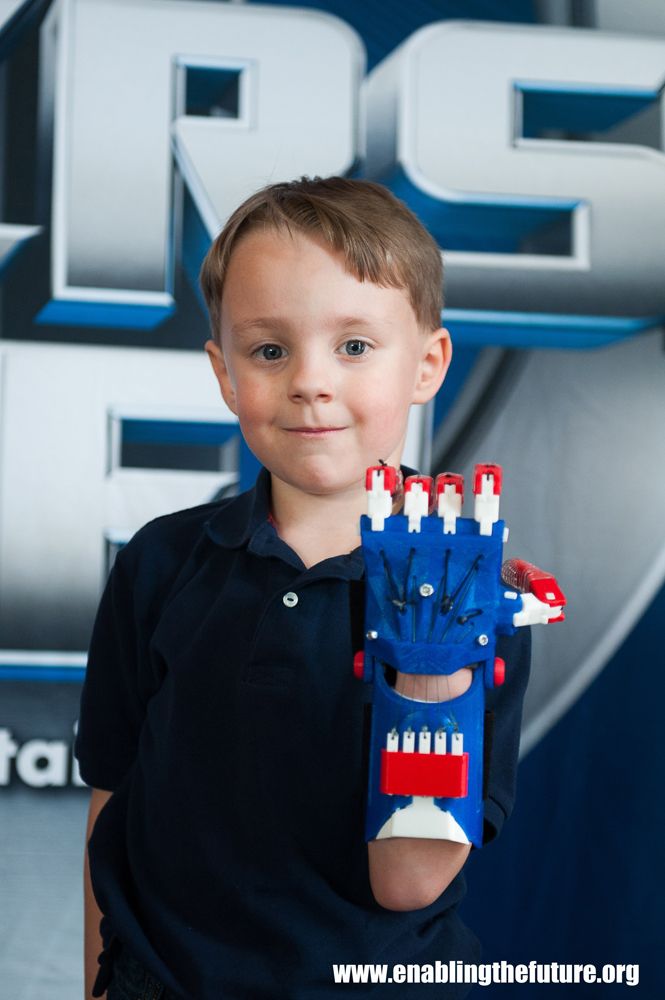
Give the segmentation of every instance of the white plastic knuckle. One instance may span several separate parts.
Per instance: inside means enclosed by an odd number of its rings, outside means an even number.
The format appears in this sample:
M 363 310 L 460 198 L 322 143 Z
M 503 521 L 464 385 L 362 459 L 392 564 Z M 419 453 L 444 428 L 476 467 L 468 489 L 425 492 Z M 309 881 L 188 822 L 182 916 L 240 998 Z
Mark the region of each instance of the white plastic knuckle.
M 454 484 L 446 484 L 443 491 L 439 495 L 437 512 L 439 517 L 443 518 L 443 533 L 450 534 L 456 533 L 456 519 L 461 516 L 462 504 L 462 497 L 456 490 Z
M 392 498 L 389 491 L 381 489 L 375 492 L 373 491 L 368 492 L 368 516 L 371 521 L 371 527 L 373 531 L 382 531 L 384 528 L 385 519 L 391 515 L 392 509 Z
M 499 518 L 499 496 L 494 494 L 488 495 L 480 493 L 475 496 L 474 513 L 474 519 L 480 524 L 480 535 L 492 535 L 492 525 L 497 522 Z

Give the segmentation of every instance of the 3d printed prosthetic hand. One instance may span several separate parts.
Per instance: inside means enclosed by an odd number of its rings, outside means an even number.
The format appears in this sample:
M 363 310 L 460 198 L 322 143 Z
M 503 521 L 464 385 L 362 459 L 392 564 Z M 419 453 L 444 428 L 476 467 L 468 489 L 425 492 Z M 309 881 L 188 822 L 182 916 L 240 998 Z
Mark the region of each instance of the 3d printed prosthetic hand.
M 402 836 L 444 839 L 481 846 L 483 827 L 483 753 L 485 689 L 504 683 L 505 663 L 495 656 L 496 636 L 513 633 L 521 625 L 561 621 L 565 599 L 553 577 L 520 559 L 502 563 L 502 549 L 508 533 L 498 516 L 502 469 L 495 465 L 476 465 L 474 477 L 475 517 L 461 517 L 464 483 L 460 475 L 412 476 L 403 483 L 404 513 L 392 516 L 394 497 L 402 490 L 401 471 L 381 464 L 367 470 L 368 516 L 361 517 L 361 533 L 366 572 L 365 642 L 353 665 L 356 676 L 374 685 L 366 839 Z M 464 667 L 473 667 L 472 683 L 463 695 L 448 701 L 447 677 Z M 400 694 L 393 684 L 397 672 L 401 675 Z

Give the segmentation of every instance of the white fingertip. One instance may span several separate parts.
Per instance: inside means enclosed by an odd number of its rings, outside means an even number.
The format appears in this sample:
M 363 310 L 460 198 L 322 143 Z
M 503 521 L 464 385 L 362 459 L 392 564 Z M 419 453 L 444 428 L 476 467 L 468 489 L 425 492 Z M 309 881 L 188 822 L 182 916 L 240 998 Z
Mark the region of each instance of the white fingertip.
M 520 595 L 522 602 L 522 609 L 513 615 L 513 625 L 517 627 L 526 625 L 547 624 L 551 618 L 559 617 L 562 608 L 553 608 L 538 599 L 534 594 L 528 593 L 524 593 Z

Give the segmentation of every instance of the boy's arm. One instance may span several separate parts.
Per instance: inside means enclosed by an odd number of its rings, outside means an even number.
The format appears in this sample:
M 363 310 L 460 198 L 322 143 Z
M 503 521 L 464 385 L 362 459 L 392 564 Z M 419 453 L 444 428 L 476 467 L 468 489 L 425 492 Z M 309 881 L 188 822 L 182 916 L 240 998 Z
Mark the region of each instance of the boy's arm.
M 466 862 L 471 845 L 442 840 L 397 837 L 368 842 L 370 884 L 376 901 L 386 909 L 402 911 L 420 909 L 431 905 L 445 890 Z M 424 700 L 428 698 L 429 676 L 407 675 L 398 672 L 395 687 L 396 691 Z M 468 689 L 472 678 L 471 669 L 464 668 L 446 677 L 447 698 L 457 698 Z
M 85 841 L 84 864 L 84 970 L 85 1000 L 92 1000 L 92 990 L 98 970 L 98 957 L 102 949 L 102 941 L 100 931 L 101 912 L 97 904 L 91 887 L 88 857 L 88 845 L 98 814 L 111 796 L 113 792 L 92 788 Z

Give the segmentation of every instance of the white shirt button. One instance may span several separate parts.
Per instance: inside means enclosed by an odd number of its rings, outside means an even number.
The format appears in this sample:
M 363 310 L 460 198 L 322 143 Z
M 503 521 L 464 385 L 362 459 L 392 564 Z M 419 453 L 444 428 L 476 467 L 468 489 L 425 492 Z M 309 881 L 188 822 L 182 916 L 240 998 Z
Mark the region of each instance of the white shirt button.
M 283 604 L 287 607 L 291 608 L 296 606 L 298 602 L 298 595 L 293 592 L 287 592 L 283 597 Z

